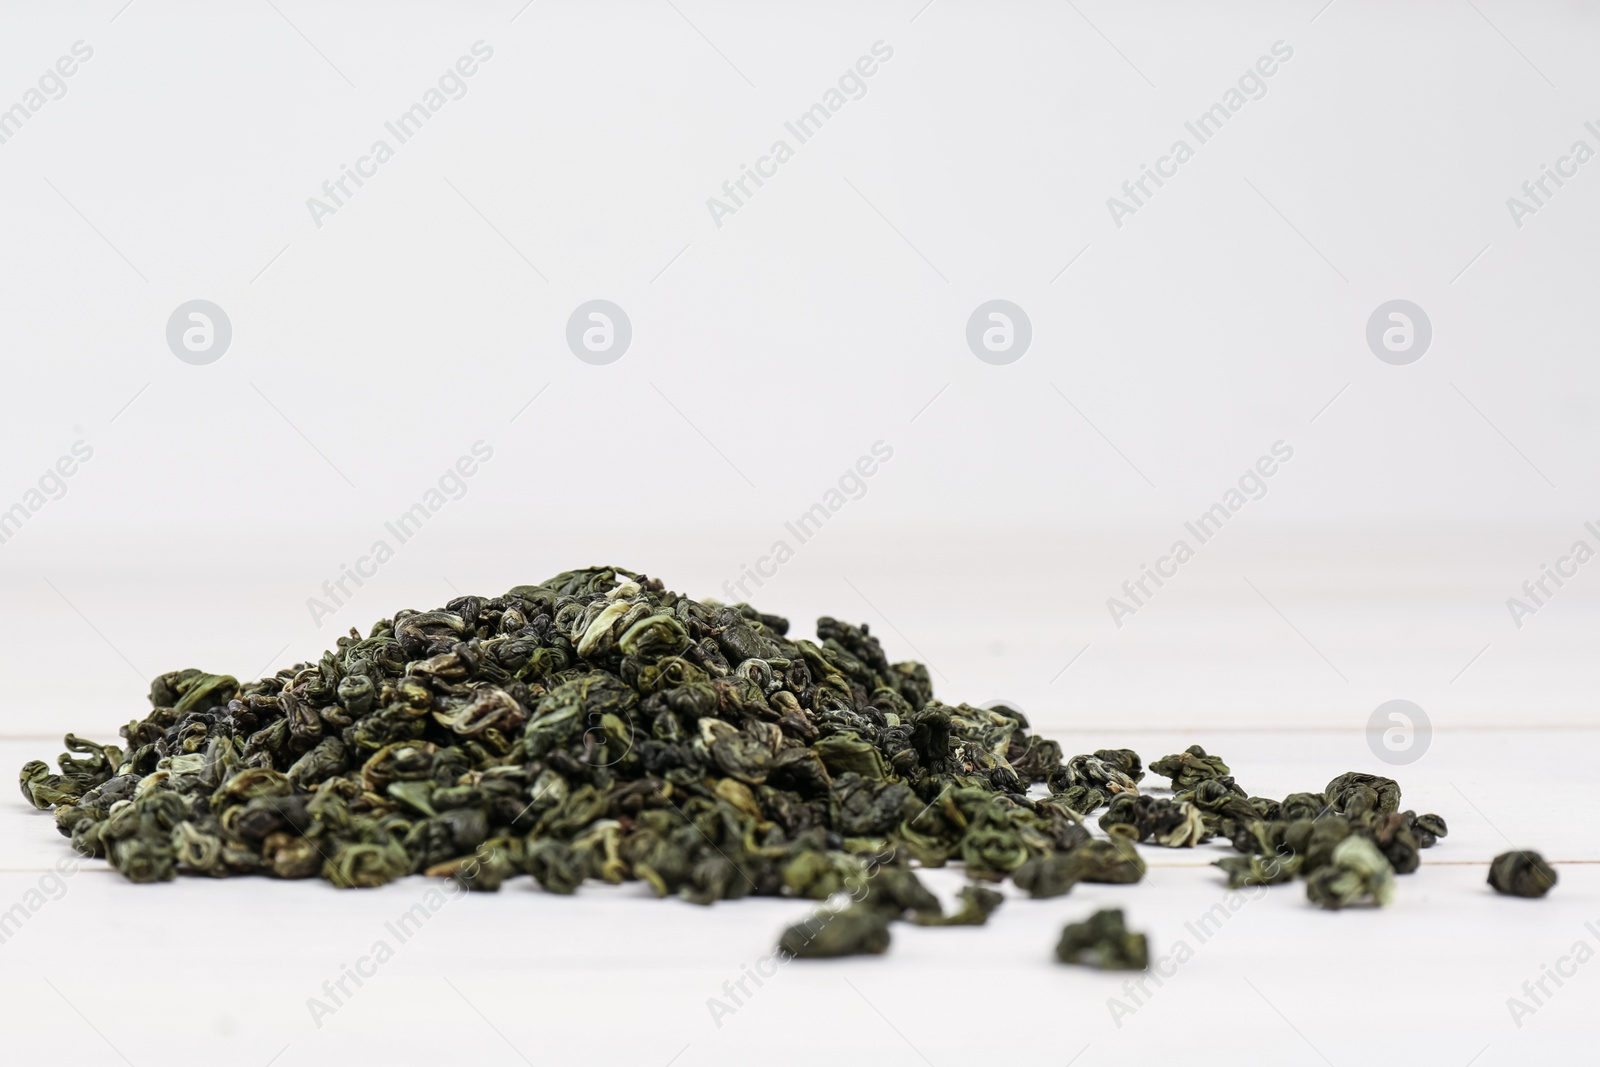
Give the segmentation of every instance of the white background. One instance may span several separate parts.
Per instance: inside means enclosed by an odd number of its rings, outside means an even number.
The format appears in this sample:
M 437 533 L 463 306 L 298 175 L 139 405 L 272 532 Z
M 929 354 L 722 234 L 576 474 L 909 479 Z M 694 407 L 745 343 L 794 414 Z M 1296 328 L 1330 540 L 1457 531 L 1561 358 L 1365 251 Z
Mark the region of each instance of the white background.
M 0 548 L 0 748 L 10 765 L 51 754 L 67 728 L 105 738 L 142 711 L 149 676 L 187 665 L 251 676 L 321 652 L 341 629 L 598 562 L 643 570 L 690 594 L 717 597 L 880 439 L 894 455 L 751 599 L 806 632 L 820 613 L 869 623 L 895 658 L 926 659 L 945 699 L 1012 699 L 1070 749 L 1130 743 L 1150 759 L 1195 740 L 1223 751 L 1252 792 L 1316 789 L 1344 769 L 1382 770 L 1363 733 L 1373 708 L 1394 697 L 1420 703 L 1435 731 L 1425 757 L 1398 771 L 1410 804 L 1447 814 L 1454 832 L 1383 915 L 1315 915 L 1292 886 L 1249 908 L 1149 1008 L 1116 1029 L 1104 1004 L 1118 982 L 1048 965 L 1059 924 L 1113 898 L 1161 949 L 1221 895 L 1213 871 L 1154 867 L 1149 885 L 1003 909 L 988 931 L 908 931 L 885 959 L 806 971 L 715 1028 L 703 1001 L 764 951 L 797 906 L 764 901 L 699 910 L 604 892 L 558 901 L 527 890 L 455 905 L 431 948 L 408 949 L 350 1009 L 315 1029 L 302 1002 L 423 890 L 412 882 L 367 895 L 259 882 L 136 888 L 89 868 L 0 950 L 0 976 L 25 1054 L 99 1030 L 132 1062 L 336 1062 L 364 1051 L 517 1061 L 462 993 L 525 1055 L 714 1063 L 779 1053 L 954 1063 L 1001 1048 L 1044 1062 L 1112 1062 L 1116 1043 L 1236 1059 L 1245 1039 L 1283 1063 L 1355 1063 L 1387 1048 L 1422 1063 L 1519 1062 L 1575 1041 L 1598 977 L 1583 971 L 1519 1030 L 1504 1003 L 1599 921 L 1593 836 L 1552 818 L 1545 784 L 1593 740 L 1600 579 L 1586 567 L 1518 627 L 1505 603 L 1600 519 L 1591 305 L 1600 161 L 1585 166 L 1518 228 L 1506 202 L 1596 124 L 1595 13 L 1572 4 L 965 4 L 502 3 L 444 6 L 107 3 L 4 7 L 0 107 L 16 103 L 79 40 L 94 56 L 0 148 L 5 416 L 0 422 L 0 510 L 81 439 L 94 456 Z M 1280 439 L 1295 456 L 1145 607 L 1117 627 L 1105 604 Z M 320 626 L 308 603 L 480 439 L 495 450 L 466 488 Z M 494 55 L 342 208 L 316 225 L 306 204 L 480 40 Z M 1280 41 L 1294 51 L 1253 99 L 1120 228 L 1106 205 Z M 7 805 L 0 904 L 17 900 L 65 850 L 45 817 Z M 1542 905 L 1486 897 L 1482 866 L 1509 838 L 1562 861 L 1562 886 Z M 1391 367 L 1366 347 L 1367 317 L 1392 298 L 1425 308 L 1434 340 L 1418 363 Z M 617 363 L 591 367 L 566 348 L 567 317 L 592 298 L 625 308 L 634 340 Z M 1026 310 L 1034 340 L 1018 362 L 992 367 L 966 347 L 967 317 L 996 297 Z M 192 298 L 225 308 L 234 339 L 212 365 L 181 363 L 165 343 L 167 317 Z M 807 144 L 784 130 L 879 40 L 894 54 Z M 719 227 L 705 202 L 781 137 L 795 157 Z

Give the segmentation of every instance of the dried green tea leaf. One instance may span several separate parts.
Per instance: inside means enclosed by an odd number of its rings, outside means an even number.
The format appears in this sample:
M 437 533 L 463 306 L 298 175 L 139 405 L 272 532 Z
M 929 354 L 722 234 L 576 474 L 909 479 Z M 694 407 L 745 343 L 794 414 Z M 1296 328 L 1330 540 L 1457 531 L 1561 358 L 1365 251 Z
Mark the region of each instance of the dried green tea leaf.
M 1216 778 L 1228 775 L 1231 769 L 1220 757 L 1208 755 L 1200 745 L 1191 745 L 1184 752 L 1164 757 L 1151 763 L 1150 771 L 1170 778 L 1174 789 L 1192 789 L 1200 782 L 1210 778 Z
M 1401 793 L 1398 783 L 1389 778 L 1357 772 L 1348 772 L 1333 779 L 1324 791 L 1330 805 L 1335 812 L 1356 816 L 1372 811 L 1387 814 L 1398 811 Z
M 821 911 L 786 929 L 780 937 L 777 948 L 786 957 L 805 959 L 833 958 L 865 954 L 880 954 L 886 951 L 890 943 L 889 919 L 881 910 L 863 905 L 852 905 L 840 911 Z
M 1192 789 L 1175 792 L 1173 801 L 1192 803 L 1200 811 L 1207 838 L 1214 836 L 1233 837 L 1240 828 L 1258 820 L 1276 820 L 1280 817 L 1281 805 L 1267 798 L 1249 797 L 1230 775 L 1202 780 Z
M 1133 845 L 1116 839 L 1089 841 L 1068 854 L 1075 867 L 1079 881 L 1095 883 L 1124 884 L 1136 883 L 1142 879 L 1146 870 L 1146 865 Z
M 1281 803 L 1278 818 L 1288 821 L 1300 819 L 1315 819 L 1330 809 L 1327 799 L 1322 793 L 1297 792 L 1289 794 Z
M 1370 813 L 1357 822 L 1359 831 L 1371 839 L 1388 860 L 1397 875 L 1413 873 L 1419 866 L 1419 843 L 1409 821 L 1399 813 L 1384 815 Z
M 1082 755 L 1074 756 L 1052 772 L 1048 778 L 1048 786 L 1052 793 L 1061 794 L 1079 787 L 1085 787 L 1107 796 L 1125 792 L 1137 795 L 1139 791 L 1134 777 L 1122 769 L 1125 759 L 1120 753 L 1113 751 L 1109 760 L 1096 755 Z
M 1538 852 L 1519 850 L 1499 854 L 1491 863 L 1487 882 L 1500 894 L 1531 898 L 1539 898 L 1545 896 L 1558 880 L 1556 871 L 1548 864 Z
M 1419 815 L 1411 811 L 1401 813 L 1417 840 L 1419 848 L 1431 848 L 1440 839 L 1446 837 L 1448 832 L 1445 820 L 1440 816 L 1431 813 Z
M 937 911 L 915 913 L 911 920 L 918 926 L 984 926 L 992 914 L 1003 902 L 1004 896 L 996 890 L 977 884 L 971 884 L 962 888 L 958 895 L 959 905 L 956 911 L 947 916 L 940 915 Z
M 1054 853 L 1032 858 L 1012 873 L 1012 881 L 1033 899 L 1046 899 L 1065 895 L 1081 880 L 1084 868 L 1072 853 Z
M 1056 957 L 1060 962 L 1113 970 L 1144 970 L 1148 965 L 1148 949 L 1145 935 L 1128 931 L 1125 926 L 1123 913 L 1119 908 L 1096 911 L 1087 921 L 1066 925 L 1056 948 Z
M 1088 814 L 1107 804 L 1110 795 L 1097 787 L 1080 784 L 1068 786 L 1058 792 L 1053 793 L 1053 798 L 1072 811 L 1079 814 Z
M 503 882 L 517 872 L 518 865 L 514 864 L 510 848 L 481 847 L 473 856 L 457 858 L 427 869 L 424 873 L 431 877 L 450 877 L 464 888 L 474 891 L 494 892 L 499 890 Z M 520 846 L 522 842 L 516 841 L 516 846 Z
M 1300 873 L 1304 875 L 1331 862 L 1332 854 L 1337 845 L 1357 831 L 1356 823 L 1342 816 L 1329 814 L 1318 818 L 1301 818 L 1289 821 L 1257 820 L 1238 828 L 1232 836 L 1233 847 L 1244 853 L 1266 856 L 1294 856 L 1300 859 Z
M 1144 777 L 1143 765 L 1140 756 L 1132 749 L 1101 749 L 1094 752 L 1095 757 L 1115 768 L 1136 783 Z
M 860 901 L 863 905 L 876 909 L 892 919 L 902 918 L 908 911 L 919 917 L 925 914 L 940 915 L 941 907 L 937 898 L 923 884 L 911 869 L 903 867 L 880 867 L 871 874 L 866 883 L 866 890 Z
M 1371 841 L 1361 836 L 1349 836 L 1333 849 L 1329 863 L 1309 873 L 1306 878 L 1308 900 L 1324 908 L 1335 910 L 1359 904 L 1386 905 L 1392 901 L 1394 893 L 1394 873 L 1388 861 Z
M 973 825 L 962 838 L 961 858 L 969 875 L 997 881 L 1026 862 L 1029 855 L 1021 830 L 1012 819 L 986 818 L 981 825 Z
M 1100 827 L 1108 831 L 1121 833 L 1135 841 L 1149 840 L 1167 847 L 1192 847 L 1210 838 L 1198 807 L 1187 801 L 1123 793 L 1113 798 L 1107 812 L 1099 821 Z
M 1252 886 L 1267 886 L 1291 882 L 1300 870 L 1300 857 L 1294 856 L 1258 855 L 1224 857 L 1213 863 L 1227 875 L 1227 885 L 1230 890 Z

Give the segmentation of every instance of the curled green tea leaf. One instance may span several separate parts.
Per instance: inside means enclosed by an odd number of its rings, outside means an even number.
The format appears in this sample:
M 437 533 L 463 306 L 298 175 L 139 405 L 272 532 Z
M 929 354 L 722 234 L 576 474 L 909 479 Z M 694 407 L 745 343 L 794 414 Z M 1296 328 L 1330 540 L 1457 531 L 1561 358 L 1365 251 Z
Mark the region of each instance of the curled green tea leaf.
M 1148 947 L 1145 935 L 1129 931 L 1125 925 L 1123 913 L 1119 908 L 1096 911 L 1087 921 L 1066 925 L 1056 947 L 1056 957 L 1060 962 L 1112 970 L 1142 970 L 1148 967 Z
M 1538 852 L 1517 850 L 1497 855 L 1490 865 L 1488 883 L 1497 893 L 1528 898 L 1542 898 L 1558 881 L 1557 873 Z
M 852 905 L 838 912 L 821 911 L 786 929 L 780 937 L 777 946 L 779 952 L 786 957 L 804 959 L 818 959 L 867 954 L 881 954 L 888 949 L 891 937 L 887 917 L 881 910 L 863 905 Z
M 1371 841 L 1361 836 L 1349 836 L 1333 849 L 1329 862 L 1308 874 L 1306 880 L 1308 900 L 1321 907 L 1335 910 L 1359 904 L 1386 905 L 1392 902 L 1394 894 L 1394 872 L 1388 861 Z
M 979 884 L 971 884 L 962 888 L 958 895 L 959 905 L 956 911 L 944 917 L 936 911 L 923 911 L 913 914 L 912 921 L 919 926 L 979 926 L 986 925 L 991 915 L 1005 900 L 1000 892 Z
M 1191 745 L 1183 752 L 1158 759 L 1150 763 L 1150 771 L 1170 778 L 1174 789 L 1192 789 L 1201 782 L 1211 778 L 1223 777 L 1230 773 L 1230 768 L 1220 757 L 1209 755 L 1200 745 Z
M 1401 793 L 1398 783 L 1391 778 L 1356 772 L 1348 772 L 1333 779 L 1324 791 L 1330 805 L 1335 812 L 1356 816 L 1372 811 L 1382 814 L 1387 814 L 1398 811 Z

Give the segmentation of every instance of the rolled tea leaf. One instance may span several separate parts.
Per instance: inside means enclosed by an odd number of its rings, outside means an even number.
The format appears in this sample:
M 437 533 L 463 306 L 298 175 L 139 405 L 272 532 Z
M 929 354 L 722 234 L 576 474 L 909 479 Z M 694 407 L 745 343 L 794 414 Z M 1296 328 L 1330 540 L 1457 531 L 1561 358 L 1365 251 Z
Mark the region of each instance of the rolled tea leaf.
M 1357 816 L 1369 811 L 1387 814 L 1398 811 L 1401 794 L 1399 784 L 1391 778 L 1356 772 L 1348 772 L 1333 779 L 1324 791 L 1330 805 L 1335 812 Z
M 981 884 L 973 883 L 962 888 L 958 895 L 959 905 L 956 911 L 947 916 L 940 915 L 937 911 L 924 911 L 915 913 L 911 920 L 918 926 L 984 926 L 992 914 L 1004 901 L 1003 895 L 997 891 Z
M 860 901 L 863 905 L 877 909 L 892 919 L 902 918 L 908 911 L 914 913 L 914 919 L 920 922 L 920 916 L 930 914 L 937 917 L 941 910 L 938 899 L 927 889 L 909 867 L 878 867 L 867 880 L 865 893 Z
M 1300 858 L 1296 856 L 1281 857 L 1274 855 L 1227 856 L 1214 862 L 1227 876 L 1227 885 L 1230 890 L 1252 886 L 1264 886 L 1282 884 L 1293 880 L 1300 870 Z
M 1168 847 L 1192 847 L 1210 838 L 1199 808 L 1190 801 L 1122 793 L 1113 798 L 1106 814 L 1100 818 L 1099 825 L 1106 830 L 1125 830 L 1130 839 L 1141 842 L 1147 840 Z
M 1112 970 L 1144 970 L 1148 965 L 1148 949 L 1145 935 L 1127 930 L 1122 910 L 1108 909 L 1096 912 L 1084 922 L 1069 924 L 1064 928 L 1056 948 L 1056 956 L 1059 962 Z
M 1417 840 L 1419 848 L 1430 848 L 1440 839 L 1446 837 L 1448 832 L 1446 822 L 1441 816 L 1431 813 L 1420 815 L 1407 810 L 1403 815 Z
M 1333 849 L 1329 863 L 1311 872 L 1306 879 L 1308 900 L 1323 908 L 1335 910 L 1359 904 L 1386 905 L 1392 901 L 1394 892 L 1394 873 L 1388 861 L 1371 841 L 1361 836 L 1349 836 Z
M 1206 779 L 1223 777 L 1230 773 L 1230 768 L 1220 757 L 1209 755 L 1200 745 L 1191 745 L 1183 752 L 1167 756 L 1152 762 L 1149 769 L 1155 773 L 1170 778 L 1174 789 L 1191 789 Z
M 1033 899 L 1046 899 L 1066 895 L 1082 878 L 1084 869 L 1071 853 L 1055 853 L 1032 858 L 1012 873 L 1013 882 Z
M 862 905 L 852 905 L 840 911 L 821 911 L 786 929 L 778 940 L 778 951 L 786 957 L 804 959 L 834 958 L 862 954 L 882 954 L 890 945 L 889 920 L 885 913 L 875 908 Z
M 1497 855 L 1490 865 L 1488 882 L 1498 894 L 1541 899 L 1558 881 L 1556 872 L 1537 851 L 1516 850 Z
M 1068 854 L 1077 869 L 1078 880 L 1093 883 L 1126 884 L 1136 883 L 1142 879 L 1146 870 L 1146 865 L 1133 845 L 1113 838 L 1105 841 L 1096 840 L 1085 843 Z

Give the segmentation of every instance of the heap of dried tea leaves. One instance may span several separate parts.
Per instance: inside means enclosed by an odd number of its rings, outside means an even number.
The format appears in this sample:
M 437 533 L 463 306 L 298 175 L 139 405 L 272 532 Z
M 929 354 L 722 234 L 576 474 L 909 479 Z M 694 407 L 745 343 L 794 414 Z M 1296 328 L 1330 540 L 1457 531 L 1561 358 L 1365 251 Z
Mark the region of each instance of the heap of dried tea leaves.
M 821 900 L 848 893 L 853 903 L 785 931 L 780 949 L 795 957 L 884 951 L 891 921 L 957 926 L 985 922 L 1002 898 L 980 884 L 1008 878 L 1036 899 L 1063 895 L 1079 882 L 1136 883 L 1145 871 L 1134 842 L 1189 848 L 1222 835 L 1241 855 L 1219 861 L 1232 887 L 1305 879 L 1310 900 L 1328 907 L 1388 900 L 1394 873 L 1406 873 L 1446 829 L 1442 818 L 1400 811 L 1397 783 L 1357 772 L 1281 801 L 1247 795 L 1221 759 L 1195 746 L 1149 765 L 1173 784 L 1171 796 L 1140 795 L 1145 766 L 1133 750 L 1107 749 L 1068 758 L 1012 708 L 940 703 L 922 663 L 891 663 L 869 629 L 822 617 L 815 641 L 788 637 L 789 622 L 747 606 L 692 600 L 630 571 L 606 567 L 573 571 L 493 597 L 461 596 L 437 611 L 405 611 L 337 641 L 338 649 L 253 683 L 191 669 L 160 675 L 150 689 L 151 713 L 121 728 L 124 745 L 100 745 L 69 734 L 58 774 L 36 760 L 21 769 L 22 791 L 78 848 L 142 883 L 185 875 L 323 878 L 340 887 L 373 887 L 413 873 L 451 877 L 471 889 L 491 891 L 523 872 L 549 892 L 572 893 L 585 881 L 645 883 L 653 893 L 703 904 L 755 894 Z M 949 917 L 912 872 L 956 861 L 973 880 Z M 1108 839 L 1093 839 L 1082 817 L 1099 809 Z M 1522 888 L 1542 876 L 1511 871 L 1502 880 Z
M 178 875 L 321 877 L 340 887 L 376 886 L 412 873 L 455 877 L 473 889 L 494 890 L 510 875 L 530 873 L 546 891 L 571 893 L 585 880 L 645 882 L 655 893 L 703 903 L 755 894 L 818 899 L 910 869 L 959 860 L 971 877 L 997 880 L 1032 859 L 1067 854 L 1090 839 L 1077 814 L 1059 800 L 1026 794 L 1063 769 L 1060 747 L 1031 734 L 1020 712 L 939 703 L 921 663 L 891 663 L 867 628 L 819 619 L 817 641 L 789 638 L 786 619 L 687 598 L 644 576 L 611 567 L 566 572 L 493 598 L 459 597 L 438 611 L 401 611 L 363 637 L 354 631 L 320 659 L 250 683 L 191 669 L 159 676 L 151 686 L 149 715 L 122 728 L 123 745 L 100 745 L 69 734 L 59 775 L 37 760 L 22 768 L 22 792 L 39 808 L 54 808 L 58 827 L 82 853 L 102 857 L 135 882 L 161 881 Z M 979 922 L 999 899 L 972 893 L 952 921 Z M 940 914 L 932 897 L 897 908 L 931 924 Z

